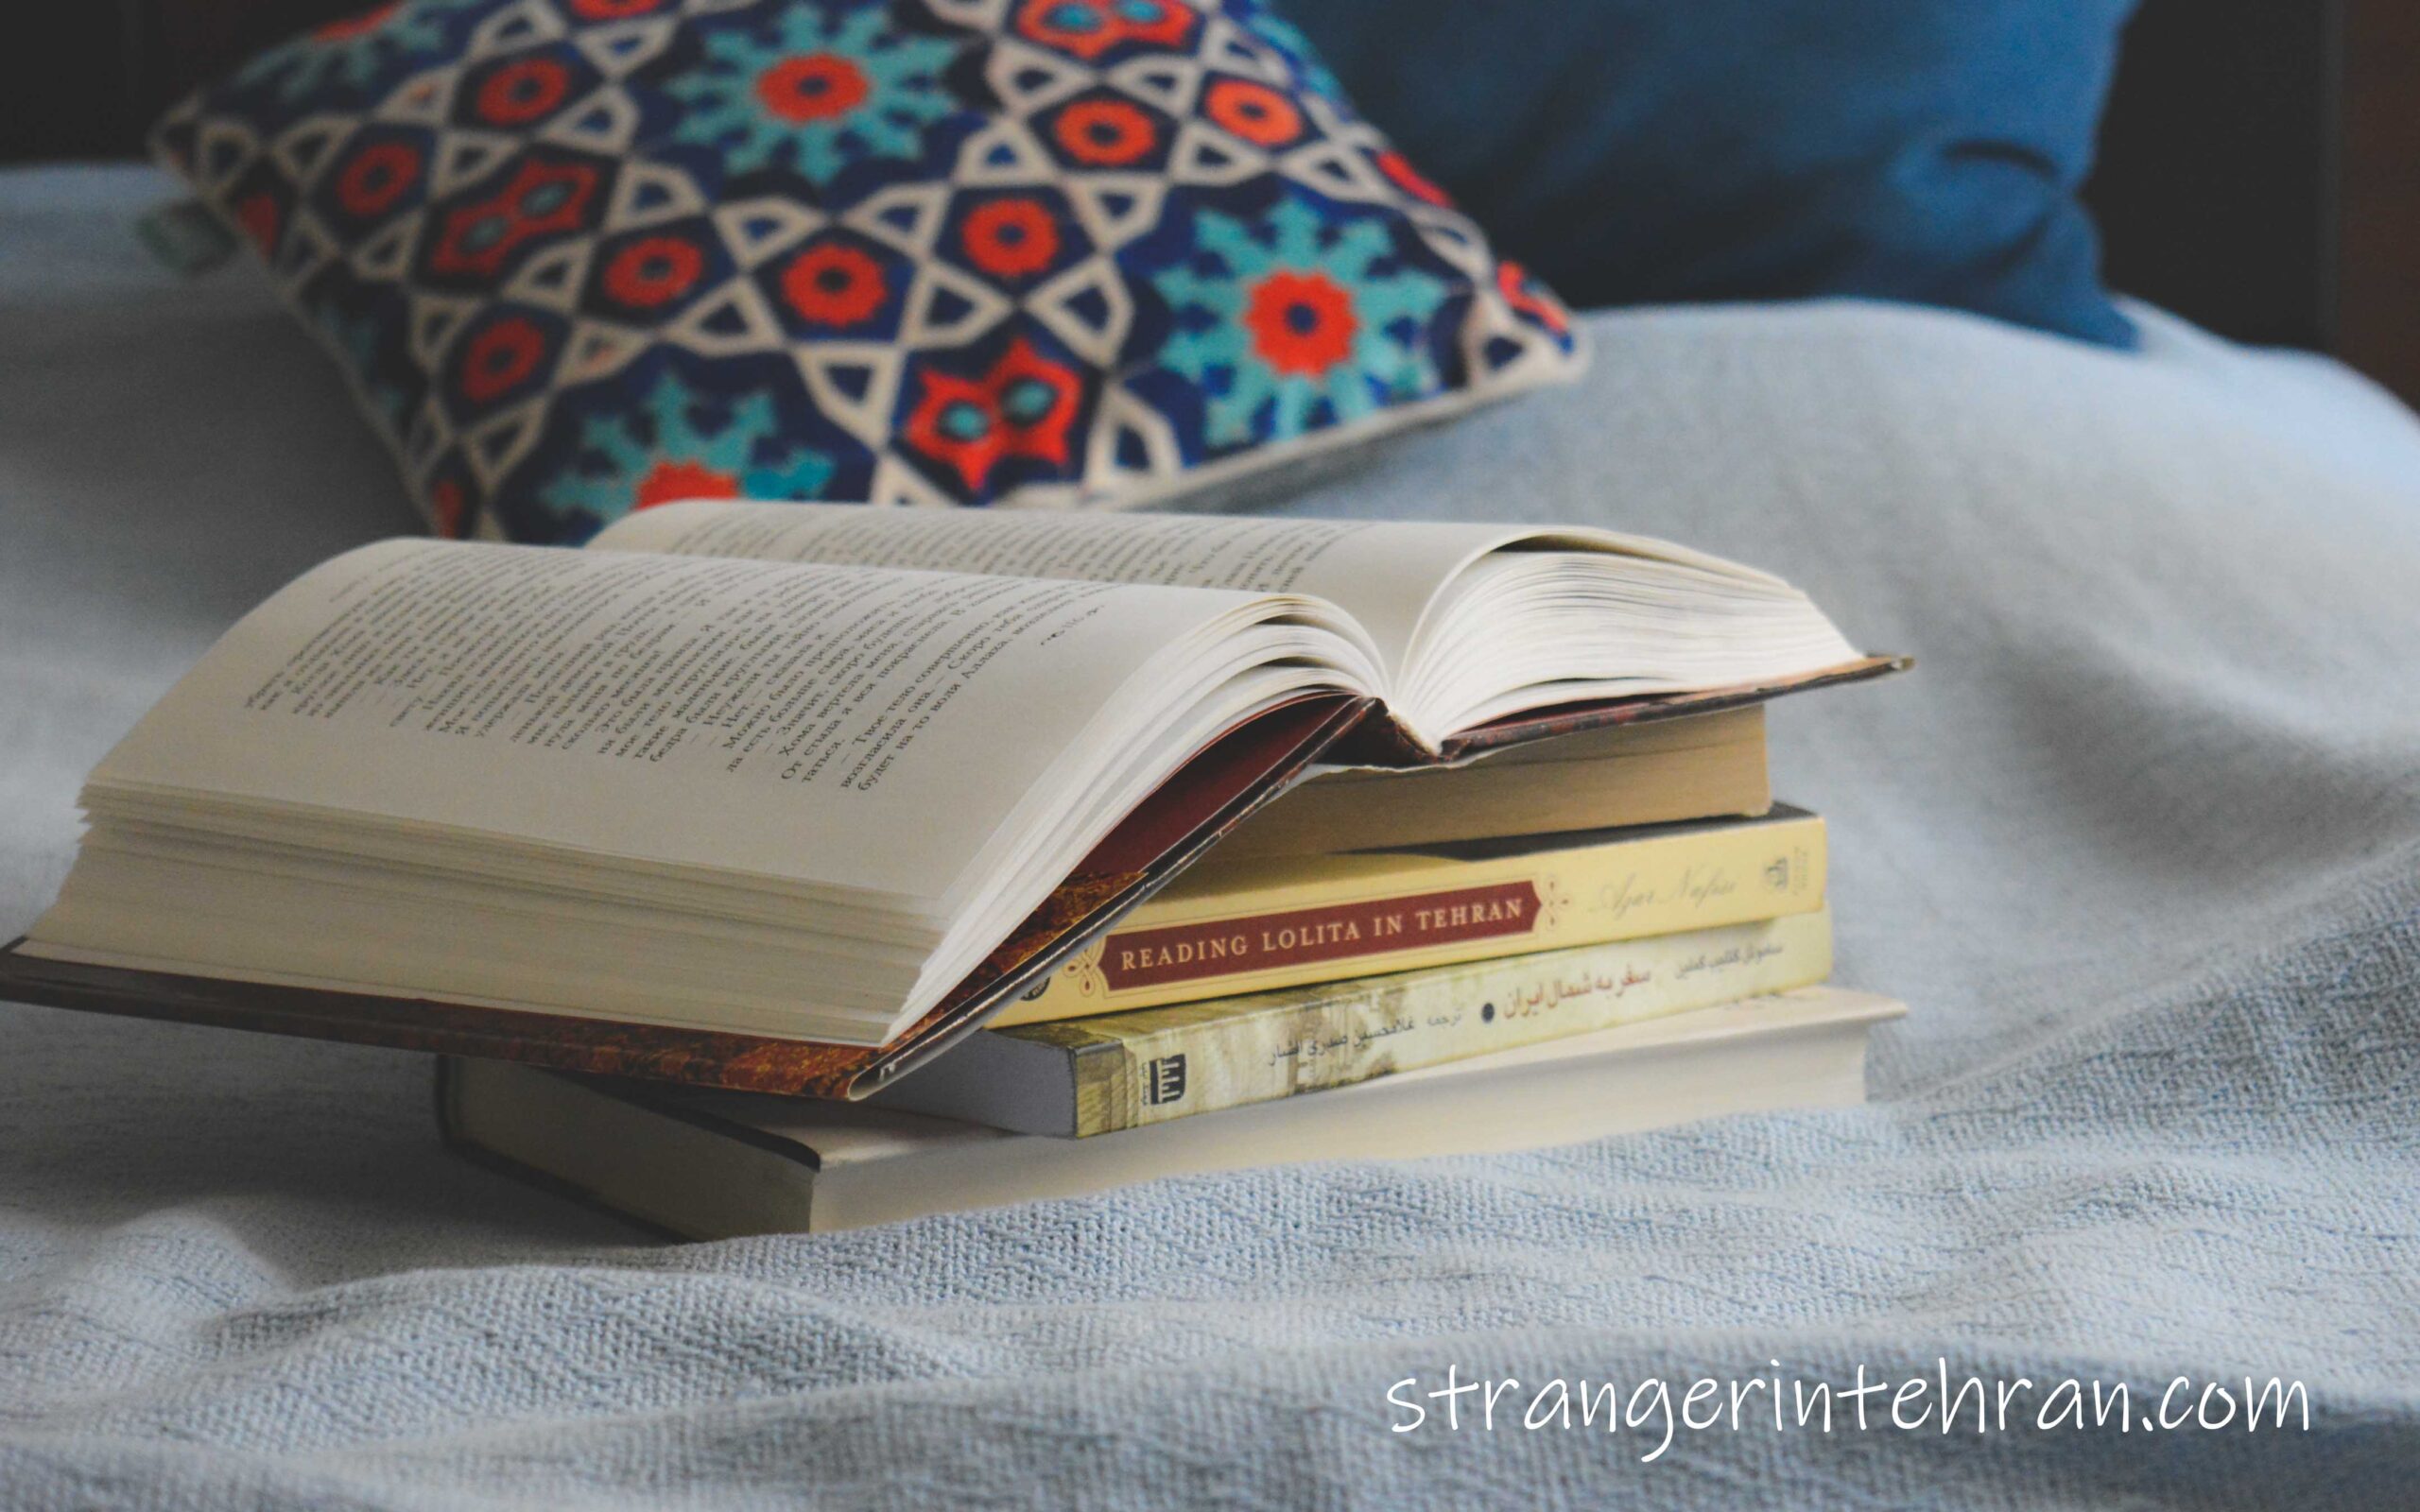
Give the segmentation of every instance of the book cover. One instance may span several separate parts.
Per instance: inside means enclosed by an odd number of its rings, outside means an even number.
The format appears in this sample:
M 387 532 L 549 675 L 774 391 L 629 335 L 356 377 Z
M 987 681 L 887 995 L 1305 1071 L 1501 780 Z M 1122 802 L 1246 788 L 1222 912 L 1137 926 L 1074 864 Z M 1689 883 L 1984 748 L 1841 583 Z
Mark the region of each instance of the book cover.
M 1823 821 L 1803 810 L 1781 804 L 1757 818 L 1644 827 L 1510 842 L 1485 842 L 1204 867 L 1124 918 L 1098 941 L 1082 947 L 994 1019 L 997 1025 L 1034 1023 L 1338 980 L 1700 929 L 1813 910 L 1823 902 L 1826 855 Z
M 1086 1137 L 1354 1084 L 1408 1071 L 1821 983 L 1831 973 L 1831 921 L 1827 909 L 1761 921 L 1104 1016 L 979 1031 L 922 1072 L 875 1095 L 874 1103 L 1025 1132 Z

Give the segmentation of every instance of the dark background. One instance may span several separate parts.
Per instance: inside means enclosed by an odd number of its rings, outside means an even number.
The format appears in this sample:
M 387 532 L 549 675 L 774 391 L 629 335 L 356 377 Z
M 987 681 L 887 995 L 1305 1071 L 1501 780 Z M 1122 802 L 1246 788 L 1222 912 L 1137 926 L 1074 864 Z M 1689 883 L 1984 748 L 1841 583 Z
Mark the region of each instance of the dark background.
M 2109 283 L 2238 340 L 2327 351 L 2420 402 L 2420 5 L 2411 0 L 2148 0 L 2131 29 L 2103 134 L 2100 166 L 2086 193 L 2104 230 Z M 0 163 L 138 155 L 143 124 L 176 94 L 259 46 L 364 0 L 59 0 L 0 28 Z

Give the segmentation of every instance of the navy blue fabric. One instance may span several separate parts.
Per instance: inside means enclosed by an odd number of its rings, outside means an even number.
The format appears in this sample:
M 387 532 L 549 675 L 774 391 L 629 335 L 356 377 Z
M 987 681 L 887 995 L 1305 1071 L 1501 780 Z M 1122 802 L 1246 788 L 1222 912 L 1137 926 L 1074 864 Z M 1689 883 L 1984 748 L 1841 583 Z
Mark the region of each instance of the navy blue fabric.
M 1525 262 L 1576 306 L 1847 294 L 1949 306 L 2108 345 L 2133 346 L 2135 333 L 2100 287 L 2097 232 L 2078 199 L 2132 0 L 1292 0 L 1288 9 L 1367 115 L 1482 224 L 1498 249 Z

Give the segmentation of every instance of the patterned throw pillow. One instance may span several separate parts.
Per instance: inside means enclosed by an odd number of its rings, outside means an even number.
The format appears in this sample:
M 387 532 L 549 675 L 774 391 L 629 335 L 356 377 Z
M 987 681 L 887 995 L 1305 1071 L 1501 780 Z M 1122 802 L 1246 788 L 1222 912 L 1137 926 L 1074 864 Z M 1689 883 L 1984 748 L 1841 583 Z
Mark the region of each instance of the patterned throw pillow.
M 155 148 L 258 248 L 298 312 L 337 355 L 440 531 L 576 542 L 632 508 L 681 497 L 741 495 L 927 504 L 1125 504 L 1574 372 L 1582 355 L 1564 310 L 1357 116 L 1294 28 L 1253 0 L 406 0 L 327 26 L 268 51 L 173 111 L 155 131 Z

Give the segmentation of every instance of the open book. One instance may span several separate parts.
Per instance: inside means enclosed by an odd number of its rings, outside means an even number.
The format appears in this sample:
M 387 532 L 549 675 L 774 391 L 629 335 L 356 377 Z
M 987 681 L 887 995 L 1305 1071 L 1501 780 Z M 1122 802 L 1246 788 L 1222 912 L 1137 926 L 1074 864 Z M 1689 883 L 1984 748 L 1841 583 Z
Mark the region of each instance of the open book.
M 635 514 L 580 550 L 395 540 L 349 552 L 292 583 L 232 629 L 93 772 L 81 797 L 90 829 L 60 899 L 0 969 L 0 990 L 30 999 L 777 1090 L 855 1093 L 977 1022 L 1331 747 L 1411 765 L 1571 728 L 1718 706 L 1891 666 L 1858 654 L 1807 599 L 1774 577 L 1668 544 L 1596 531 L 1137 515 L 970 514 L 694 502 Z

